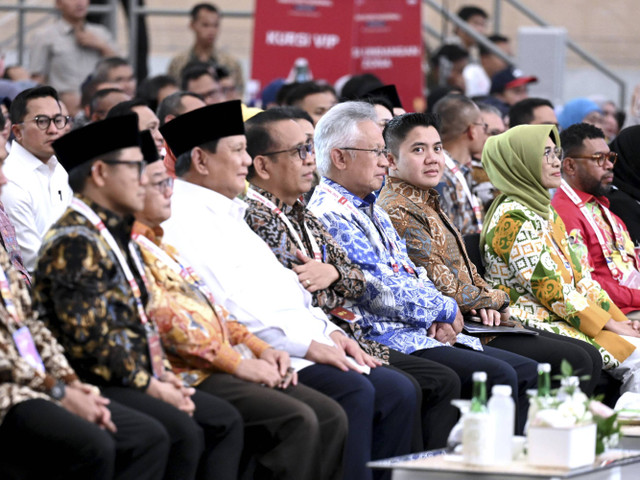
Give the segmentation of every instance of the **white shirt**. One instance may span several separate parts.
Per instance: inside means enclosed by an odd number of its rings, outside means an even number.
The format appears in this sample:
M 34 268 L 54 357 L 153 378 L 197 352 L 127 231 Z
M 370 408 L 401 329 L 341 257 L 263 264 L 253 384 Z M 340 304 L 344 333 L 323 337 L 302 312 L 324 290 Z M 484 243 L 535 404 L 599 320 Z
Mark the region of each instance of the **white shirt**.
M 484 69 L 480 64 L 472 63 L 466 65 L 463 71 L 463 75 L 465 82 L 465 95 L 469 97 L 489 95 L 491 84 L 491 80 Z
M 328 319 L 321 309 L 312 306 L 312 295 L 304 289 L 294 272 L 281 264 L 266 243 L 250 229 L 243 219 L 247 206 L 242 200 L 228 198 L 212 190 L 177 179 L 174 186 L 171 218 L 162 225 L 165 233 L 164 240 L 178 249 L 180 254 L 197 272 L 210 288 L 216 300 L 253 333 L 274 347 L 289 352 L 293 366 L 297 371 L 313 363 L 303 358 L 312 341 L 329 345 L 335 345 L 329 335 L 335 331 L 343 332 Z
M 16 230 L 17 240 L 21 250 L 26 269 L 30 272 L 34 271 L 38 252 L 45 234 L 54 222 L 58 220 L 70 203 L 73 194 L 68 182 L 68 173 L 53 155 L 45 164 L 34 156 L 16 141 L 13 141 L 11 151 L 4 163 L 3 170 L 8 182 L 2 189 L 1 199 L 6 211 Z

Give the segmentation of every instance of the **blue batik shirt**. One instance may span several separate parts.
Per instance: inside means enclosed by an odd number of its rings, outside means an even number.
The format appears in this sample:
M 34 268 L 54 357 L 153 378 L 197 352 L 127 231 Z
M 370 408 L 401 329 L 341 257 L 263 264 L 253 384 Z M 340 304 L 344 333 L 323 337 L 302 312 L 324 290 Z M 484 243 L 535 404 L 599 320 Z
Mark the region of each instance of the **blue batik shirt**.
M 372 194 L 362 199 L 331 180 L 323 177 L 308 205 L 308 209 L 320 219 L 333 237 L 346 250 L 351 261 L 359 265 L 366 277 L 366 292 L 353 306 L 354 313 L 362 316 L 360 320 L 365 337 L 405 353 L 445 345 L 427 335 L 432 322 L 453 323 L 459 308 L 454 299 L 442 295 L 428 277 L 424 268 L 415 266 L 407 254 L 405 243 L 398 235 L 385 211 L 375 205 L 376 196 Z M 483 349 L 477 338 L 459 334 L 456 340 L 477 350 Z

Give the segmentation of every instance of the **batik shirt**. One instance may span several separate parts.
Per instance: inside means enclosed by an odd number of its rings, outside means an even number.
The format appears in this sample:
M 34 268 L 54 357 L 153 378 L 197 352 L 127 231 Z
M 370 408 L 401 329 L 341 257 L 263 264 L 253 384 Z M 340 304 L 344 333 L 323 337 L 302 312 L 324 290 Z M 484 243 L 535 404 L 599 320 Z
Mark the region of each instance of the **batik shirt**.
M 489 223 L 485 225 L 486 235 L 483 252 L 486 268 L 485 277 L 490 285 L 509 293 L 512 316 L 519 318 L 527 325 L 554 333 L 580 339 L 591 343 L 600 350 L 606 368 L 615 368 L 635 349 L 632 345 L 615 333 L 602 329 L 606 322 L 612 318 L 617 321 L 627 321 L 623 314 L 580 262 L 580 257 L 585 255 L 581 245 L 572 243 L 567 235 L 563 222 L 551 206 L 548 219 L 544 219 L 527 207 L 516 201 L 508 199 L 499 205 Z
M 101 386 L 122 386 L 145 390 L 152 376 L 148 342 L 144 326 L 141 322 L 132 290 L 114 253 L 97 229 L 81 214 L 69 208 L 45 235 L 34 277 L 34 301 L 38 311 L 67 352 L 71 364 L 82 380 Z M 85 198 L 79 197 L 99 216 L 116 241 L 127 261 L 141 292 L 143 305 L 148 301 L 147 291 L 128 247 L 133 221 L 133 216 L 123 218 Z M 170 370 L 170 364 L 165 359 L 165 368 Z
M 372 193 L 363 200 L 331 180 L 323 177 L 321 185 L 326 184 L 337 193 L 337 197 L 317 186 L 308 207 L 323 223 L 329 232 L 346 251 L 351 261 L 359 265 L 364 273 L 367 284 L 365 294 L 356 303 L 354 310 L 362 316 L 361 322 L 365 336 L 404 353 L 410 353 L 422 349 L 444 345 L 427 335 L 427 331 L 433 322 L 453 323 L 458 310 L 455 300 L 440 294 L 429 279 L 424 268 L 415 266 L 408 256 L 404 242 L 399 237 L 386 213 L 374 203 L 376 198 Z M 460 334 L 457 341 L 482 349 L 477 339 Z
M 435 187 L 440 195 L 440 203 L 443 211 L 462 235 L 474 233 L 479 233 L 479 224 L 472 206 L 466 194 L 463 186 L 457 178 L 452 170 L 445 166 L 441 182 Z M 467 184 L 471 189 L 472 183 L 472 179 L 471 170 L 466 166 L 461 164 L 453 158 L 449 157 L 460 170 L 465 178 Z M 477 204 L 481 205 L 479 199 Z
M 319 306 L 331 319 L 354 337 L 368 354 L 375 356 L 384 361 L 388 361 L 388 348 L 382 345 L 364 338 L 359 323 L 340 321 L 337 316 L 330 313 L 337 307 L 343 307 L 348 301 L 347 310 L 351 303 L 361 297 L 365 290 L 365 277 L 359 267 L 353 264 L 344 250 L 327 231 L 319 220 L 299 201 L 290 206 L 263 189 L 253 186 L 251 188 L 275 204 L 277 208 L 285 214 L 301 240 L 309 257 L 313 258 L 313 247 L 306 232 L 312 235 L 321 252 L 320 260 L 335 267 L 341 277 L 327 288 L 312 293 L 314 306 Z M 281 263 L 290 269 L 301 263 L 295 254 L 299 249 L 298 244 L 284 222 L 267 206 L 256 200 L 246 197 L 248 208 L 245 215 L 245 220 L 252 230 L 266 242 Z
M 613 276 L 595 232 L 579 208 L 562 189 L 558 189 L 554 196 L 552 204 L 562 218 L 570 235 L 581 240 L 586 246 L 588 253 L 588 261 L 593 277 L 607 292 L 615 304 L 625 313 L 636 311 L 640 310 L 640 289 L 624 286 Z M 597 197 L 575 189 L 577 195 L 591 213 L 605 241 L 611 252 L 611 257 L 615 265 L 624 276 L 634 269 L 638 274 L 635 249 L 627 228 L 620 218 L 611 212 L 611 217 L 621 235 L 623 248 L 627 256 L 625 262 L 619 251 L 616 239 L 610 224 L 602 211 L 609 208 L 609 200 L 605 197 Z
M 64 355 L 63 349 L 43 323 L 37 319 L 31 307 L 30 294 L 21 274 L 13 268 L 7 252 L 0 246 L 0 266 L 7 277 L 12 300 L 21 324 L 16 324 L 5 307 L 4 298 L 0 302 L 0 425 L 9 410 L 14 406 L 22 402 L 33 399 L 53 400 L 47 393 L 59 379 L 69 383 L 78 379 Z M 45 368 L 43 373 L 31 366 L 19 353 L 11 333 L 22 326 L 28 327 Z
M 176 272 L 159 256 L 142 242 L 137 241 L 143 257 L 149 283 L 150 298 L 145 311 L 157 325 L 163 345 L 175 372 L 189 385 L 197 385 L 215 371 L 233 374 L 242 359 L 242 355 L 233 349 L 233 345 L 244 344 L 258 357 L 270 346 L 250 333 L 244 326 L 230 319 L 227 311 L 221 306 L 210 304 L 208 299 L 194 282 L 202 282 L 194 271 L 187 279 Z M 157 245 L 173 259 L 177 259 L 186 267 L 174 248 L 161 242 L 163 232 L 160 227 L 153 230 L 139 222 L 135 222 L 133 232 L 146 237 Z
M 486 282 L 478 274 L 467 254 L 462 238 L 440 207 L 438 194 L 434 189 L 426 190 L 419 189 L 397 178 L 388 177 L 387 182 L 380 195 L 378 203 L 389 215 L 399 235 L 405 240 L 409 256 L 417 265 L 425 267 L 429 277 L 442 294 L 455 299 L 462 313 L 467 314 L 473 309 L 486 309 L 501 310 L 509 306 L 509 299 L 505 292 L 489 288 Z

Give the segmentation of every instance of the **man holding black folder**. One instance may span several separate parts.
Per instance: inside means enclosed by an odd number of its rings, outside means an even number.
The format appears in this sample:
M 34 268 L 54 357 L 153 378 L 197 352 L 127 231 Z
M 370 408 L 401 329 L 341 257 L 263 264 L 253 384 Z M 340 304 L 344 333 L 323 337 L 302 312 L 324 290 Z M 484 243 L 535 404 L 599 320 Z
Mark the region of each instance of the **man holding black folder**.
M 551 363 L 554 373 L 559 373 L 562 360 L 567 359 L 579 374 L 590 375 L 590 380 L 582 382 L 582 389 L 588 394 L 592 393 L 599 377 L 602 364 L 597 350 L 584 342 L 541 331 L 535 331 L 536 335 L 500 333 L 492 326 L 509 325 L 512 332 L 531 332 L 531 329 L 525 330 L 518 319 L 510 315 L 508 295 L 503 291 L 491 288 L 477 272 L 470 260 L 460 233 L 441 208 L 438 194 L 434 189 L 442 177 L 444 166 L 444 155 L 436 118 L 428 114 L 407 114 L 393 119 L 384 130 L 385 143 L 389 151 L 389 178 L 380 195 L 379 204 L 389 215 L 400 236 L 405 239 L 409 256 L 416 265 L 424 267 L 435 286 L 442 294 L 455 300 L 466 319 L 474 317 L 486 327 L 487 332 L 482 334 L 483 343 L 491 347 L 515 353 L 540 362 Z M 471 330 L 477 330 L 471 321 Z

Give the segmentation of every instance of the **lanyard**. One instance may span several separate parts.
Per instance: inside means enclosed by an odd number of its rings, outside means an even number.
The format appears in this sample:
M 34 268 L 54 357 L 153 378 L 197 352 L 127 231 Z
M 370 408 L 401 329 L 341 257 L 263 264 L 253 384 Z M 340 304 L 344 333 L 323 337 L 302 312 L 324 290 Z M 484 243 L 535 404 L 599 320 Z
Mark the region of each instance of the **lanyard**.
M 390 263 L 394 272 L 398 274 L 399 267 L 394 254 L 395 251 L 401 256 L 401 251 L 396 242 L 386 235 L 384 227 L 377 216 L 375 208 L 373 210 L 372 221 L 377 230 L 388 246 L 386 246 L 376 238 L 373 238 L 372 241 L 377 244 L 379 249 L 388 251 L 390 258 Z M 328 194 L 337 200 L 338 204 L 345 208 L 361 222 L 366 223 L 370 220 L 365 214 L 355 207 L 352 202 L 326 183 L 320 183 L 316 188 Z M 407 263 L 402 262 L 402 266 L 409 274 L 415 274 L 414 269 Z
M 462 186 L 464 193 L 472 208 L 477 222 L 477 229 L 478 233 L 482 231 L 483 224 L 482 221 L 482 212 L 477 197 L 473 195 L 463 174 L 452 159 L 447 155 L 445 155 L 445 162 L 447 167 L 451 170 L 459 184 Z
M 557 256 L 563 263 L 565 268 L 571 276 L 571 280 L 575 285 L 575 279 L 572 266 L 569 260 L 560 247 L 556 241 L 554 237 L 550 231 L 552 222 L 550 220 L 547 222 L 548 228 L 543 229 L 544 235 L 548 239 L 549 243 Z
M 13 300 L 13 295 L 11 294 L 9 282 L 4 269 L 0 266 L 0 293 L 2 297 L 5 307 L 11 318 L 17 325 L 20 325 L 20 320 L 16 306 Z
M 208 287 L 197 275 L 191 266 L 187 264 L 184 260 L 176 255 L 175 257 L 171 256 L 167 252 L 145 236 L 137 233 L 133 233 L 131 238 L 143 248 L 149 251 L 175 273 L 188 282 L 195 286 L 206 299 L 212 308 L 219 323 L 223 336 L 223 340 L 227 340 L 228 335 L 226 330 L 223 313 L 221 307 L 215 303 L 214 296 Z
M 150 356 L 150 361 L 153 373 L 158 379 L 163 375 L 163 366 L 162 364 L 163 354 L 158 334 L 153 323 L 149 321 L 144 309 L 141 298 L 141 291 L 126 260 L 115 239 L 106 227 L 98 215 L 87 205 L 77 198 L 73 198 L 70 205 L 71 208 L 85 217 L 99 231 L 101 235 L 115 255 L 132 290 L 137 309 L 141 322 L 145 328 Z M 144 283 L 147 284 L 144 268 L 131 242 L 128 242 L 128 247 L 137 269 Z
M 301 238 L 293 225 L 287 216 L 271 201 L 250 187 L 246 193 L 246 197 L 256 201 L 264 205 L 277 215 L 277 216 L 287 227 L 290 233 L 298 245 L 298 248 L 308 257 L 310 256 L 307 251 Z M 313 254 L 313 258 L 318 261 L 323 261 L 323 257 L 322 252 L 315 239 L 303 221 L 302 225 L 304 228 L 312 248 Z
M 623 280 L 623 274 L 614 263 L 612 256 L 612 250 L 607 244 L 599 226 L 598 226 L 592 213 L 568 183 L 563 179 L 560 188 L 580 210 L 582 214 L 588 222 L 591 228 L 595 234 L 600 246 L 608 267 L 611 272 L 613 277 L 619 282 Z M 624 248 L 624 241 L 621 230 L 610 212 L 608 208 L 600 208 L 610 226 L 614 235 L 614 244 L 624 262 L 628 262 L 630 260 L 628 255 Z

